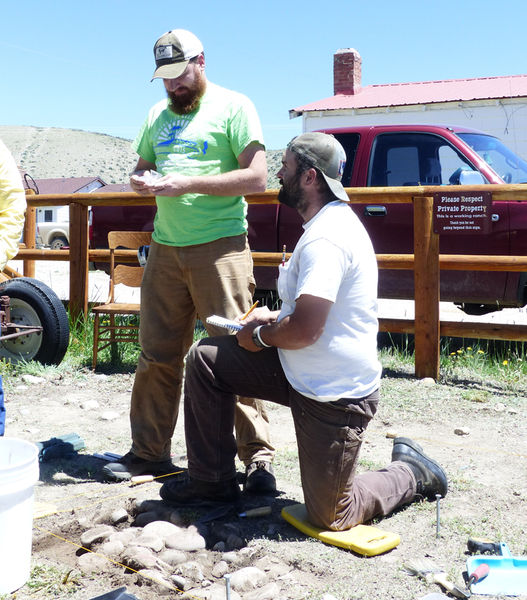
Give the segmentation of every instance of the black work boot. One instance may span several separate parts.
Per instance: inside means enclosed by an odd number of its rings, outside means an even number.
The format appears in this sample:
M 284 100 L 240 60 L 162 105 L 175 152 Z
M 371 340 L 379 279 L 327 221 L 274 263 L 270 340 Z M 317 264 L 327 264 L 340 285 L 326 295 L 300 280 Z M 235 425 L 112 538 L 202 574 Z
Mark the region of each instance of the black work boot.
M 276 481 L 271 463 L 267 461 L 255 461 L 246 466 L 246 477 L 243 491 L 256 494 L 276 494 Z
M 394 438 L 392 454 L 392 461 L 400 461 L 406 463 L 412 471 L 416 480 L 416 495 L 421 495 L 431 500 L 435 500 L 437 494 L 445 498 L 448 488 L 447 477 L 445 472 L 439 464 L 424 454 L 422 447 L 416 442 L 408 438 L 402 437 Z

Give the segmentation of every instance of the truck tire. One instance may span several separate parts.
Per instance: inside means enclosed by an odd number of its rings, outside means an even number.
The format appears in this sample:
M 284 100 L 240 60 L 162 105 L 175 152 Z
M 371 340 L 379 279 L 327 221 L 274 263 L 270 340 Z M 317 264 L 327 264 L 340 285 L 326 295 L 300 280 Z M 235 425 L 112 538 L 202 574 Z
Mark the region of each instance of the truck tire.
M 26 325 L 34 325 L 44 327 L 42 333 L 36 333 L 6 340 L 0 340 L 0 358 L 13 362 L 26 361 L 37 361 L 46 365 L 58 365 L 62 360 L 69 345 L 69 325 L 67 313 L 61 301 L 53 291 L 48 286 L 37 280 L 30 278 L 15 278 L 0 285 L 0 295 L 10 296 L 10 322 Z
M 61 236 L 57 237 L 55 237 L 51 240 L 50 247 L 53 250 L 59 250 L 66 246 L 68 246 L 68 241 L 65 237 Z
M 503 308 L 496 304 L 487 304 L 465 303 L 455 303 L 455 305 L 468 315 L 479 316 L 502 310 Z

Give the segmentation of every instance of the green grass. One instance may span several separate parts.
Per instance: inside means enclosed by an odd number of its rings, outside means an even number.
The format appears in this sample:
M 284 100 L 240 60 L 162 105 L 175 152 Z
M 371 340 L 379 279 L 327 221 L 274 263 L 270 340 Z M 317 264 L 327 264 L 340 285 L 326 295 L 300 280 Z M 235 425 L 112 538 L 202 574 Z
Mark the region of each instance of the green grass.
M 523 342 L 480 340 L 463 340 L 456 338 L 441 338 L 440 383 L 458 383 L 468 379 L 493 380 L 507 390 L 523 394 L 527 373 L 527 349 Z M 56 373 L 81 371 L 92 368 L 93 318 L 89 317 L 81 317 L 74 321 L 70 319 L 70 343 L 63 362 L 57 367 L 50 366 L 46 367 L 34 362 L 13 364 L 0 362 L 0 375 L 7 377 L 23 374 L 44 375 L 50 372 Z M 411 378 L 414 372 L 413 336 L 384 334 L 379 349 L 379 355 L 385 374 L 392 372 Z M 140 351 L 139 343 L 121 343 L 112 348 L 106 348 L 99 353 L 97 371 L 103 373 L 134 373 Z M 465 394 L 467 399 L 473 402 L 487 402 L 490 398 L 489 392 L 478 390 L 467 390 Z M 206 335 L 203 325 L 198 321 L 195 332 L 195 341 Z
M 64 361 L 67 367 L 79 368 L 86 367 L 91 368 L 92 360 L 93 333 L 94 329 L 92 317 L 80 317 L 75 321 L 70 320 L 70 343 Z M 115 344 L 111 347 L 105 348 L 97 354 L 97 372 L 134 372 L 140 352 L 140 343 L 129 342 Z M 195 332 L 194 341 L 206 335 L 204 328 L 198 320 Z M 119 317 L 115 320 L 119 323 L 137 323 L 138 318 Z
M 75 593 L 80 588 L 79 574 L 75 573 L 71 570 L 61 570 L 52 566 L 35 565 L 31 570 L 30 577 L 26 585 L 27 589 L 37 598 L 49 597 L 62 598 Z M 16 592 L 12 595 L 0 595 L 0 600 L 16 597 Z
M 495 340 L 465 340 L 458 338 L 441 338 L 440 349 L 440 379 L 441 383 L 458 382 L 469 377 L 473 378 L 476 372 L 481 379 L 490 379 L 498 381 L 507 389 L 512 390 L 522 385 L 527 375 L 527 345 L 522 342 Z M 385 369 L 403 370 L 413 372 L 414 362 L 413 340 L 411 336 L 393 336 L 387 335 L 379 351 L 380 359 Z M 485 397 L 481 397 L 472 401 L 485 401 Z
M 14 363 L 0 361 L 0 376 L 7 378 L 19 376 L 23 374 L 29 374 L 37 376 L 56 375 L 62 373 L 77 373 L 81 376 L 87 369 L 91 369 L 92 361 L 93 335 L 94 330 L 93 319 L 91 315 L 87 317 L 82 316 L 74 320 L 70 319 L 70 339 L 68 348 L 64 358 L 59 366 L 46 366 L 34 361 Z M 97 372 L 109 374 L 114 373 L 131 373 L 135 372 L 140 351 L 139 343 L 128 342 L 115 344 L 114 347 L 108 347 L 98 353 L 97 366 Z M 206 336 L 206 331 L 198 320 L 194 336 L 194 341 Z M 117 318 L 118 322 L 123 323 L 126 317 L 121 319 Z
M 70 343 L 64 361 L 72 367 L 91 367 L 92 361 L 93 335 L 94 330 L 92 317 L 86 318 L 82 316 L 74 321 L 70 318 Z M 99 352 L 97 362 L 97 370 L 106 372 L 111 371 L 127 372 L 135 370 L 140 350 L 139 343 L 129 342 L 115 344 Z M 117 317 L 116 321 L 120 324 L 137 324 L 139 317 Z

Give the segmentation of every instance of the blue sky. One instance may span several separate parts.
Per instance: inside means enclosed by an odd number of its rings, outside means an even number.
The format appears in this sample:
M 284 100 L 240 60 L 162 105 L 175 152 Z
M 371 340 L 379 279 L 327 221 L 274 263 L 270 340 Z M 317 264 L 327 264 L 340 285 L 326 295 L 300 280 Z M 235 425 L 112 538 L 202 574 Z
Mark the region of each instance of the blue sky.
M 249 95 L 259 111 L 268 149 L 283 148 L 291 137 L 301 132 L 301 118 L 289 120 L 289 109 L 333 95 L 333 53 L 340 48 L 356 48 L 362 56 L 362 85 L 519 74 L 527 72 L 524 32 L 527 10 L 526 0 L 506 0 L 490 5 L 480 0 L 447 0 L 437 3 L 409 0 L 372 2 L 345 0 L 291 2 L 274 0 L 247 1 L 141 2 L 134 0 L 21 0 L 6 2 L 2 9 L 2 33 L 0 37 L 0 71 L 2 75 L 2 92 L 0 96 L 0 125 L 23 125 L 72 128 L 134 138 L 150 106 L 165 95 L 161 80 L 149 83 L 154 67 L 152 49 L 155 40 L 169 28 L 187 28 L 204 42 L 209 80 Z

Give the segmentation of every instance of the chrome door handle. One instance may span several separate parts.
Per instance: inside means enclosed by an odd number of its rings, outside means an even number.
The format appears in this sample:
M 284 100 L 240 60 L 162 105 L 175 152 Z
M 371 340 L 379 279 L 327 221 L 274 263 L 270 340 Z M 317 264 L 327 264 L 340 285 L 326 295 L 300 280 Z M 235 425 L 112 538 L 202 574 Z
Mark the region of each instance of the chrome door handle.
M 364 209 L 364 215 L 367 216 L 377 217 L 382 216 L 386 216 L 387 214 L 387 210 L 386 206 L 378 205 L 367 205 Z

